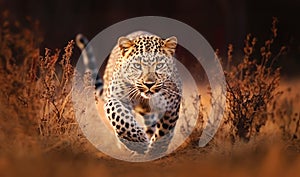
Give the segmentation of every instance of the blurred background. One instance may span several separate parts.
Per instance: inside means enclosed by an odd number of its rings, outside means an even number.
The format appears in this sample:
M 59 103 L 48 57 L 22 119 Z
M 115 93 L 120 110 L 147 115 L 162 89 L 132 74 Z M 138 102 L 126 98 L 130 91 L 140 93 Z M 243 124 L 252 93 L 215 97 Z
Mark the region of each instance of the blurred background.
M 69 40 L 73 39 L 77 33 L 84 33 L 88 38 L 92 38 L 98 33 L 113 24 L 126 19 L 141 16 L 163 16 L 176 19 L 185 23 L 191 26 L 201 33 L 208 41 L 214 49 L 219 49 L 222 55 L 226 54 L 228 43 L 233 44 L 236 53 L 242 52 L 244 40 L 247 33 L 251 33 L 258 38 L 258 43 L 261 44 L 271 35 L 270 30 L 272 17 L 277 17 L 279 21 L 279 34 L 278 43 L 288 47 L 288 54 L 278 62 L 283 68 L 283 76 L 293 77 L 300 75 L 299 65 L 300 67 L 300 34 L 299 36 L 300 27 L 299 19 L 300 0 L 234 0 L 175 0 L 169 1 L 149 0 L 137 1 L 111 0 L 107 1 L 93 0 L 53 0 L 49 1 L 23 0 L 0 0 L 0 10 L 9 10 L 12 16 L 16 19 L 21 20 L 28 16 L 40 22 L 40 28 L 44 38 L 41 48 L 61 48 L 65 46 Z

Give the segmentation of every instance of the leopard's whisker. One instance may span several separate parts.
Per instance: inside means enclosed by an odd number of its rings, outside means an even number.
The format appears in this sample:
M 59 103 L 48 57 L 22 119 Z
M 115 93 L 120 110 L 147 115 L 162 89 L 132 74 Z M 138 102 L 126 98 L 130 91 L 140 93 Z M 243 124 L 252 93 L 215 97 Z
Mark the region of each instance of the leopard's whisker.
M 137 93 L 138 94 L 137 90 L 136 89 L 132 89 L 134 90 L 131 92 L 131 95 L 129 95 L 129 99 L 132 101 L 135 97 Z
M 134 91 L 134 87 L 130 87 L 129 89 L 130 90 L 124 93 L 124 95 L 119 99 L 122 99 L 128 96 Z
M 129 99 L 132 100 L 134 99 L 136 94 L 137 94 L 138 90 L 136 88 L 132 88 L 131 92 L 129 96 Z
M 160 88 L 166 91 L 171 92 L 171 93 L 181 97 L 182 96 L 181 92 L 180 94 L 172 90 L 168 89 L 164 87 Z

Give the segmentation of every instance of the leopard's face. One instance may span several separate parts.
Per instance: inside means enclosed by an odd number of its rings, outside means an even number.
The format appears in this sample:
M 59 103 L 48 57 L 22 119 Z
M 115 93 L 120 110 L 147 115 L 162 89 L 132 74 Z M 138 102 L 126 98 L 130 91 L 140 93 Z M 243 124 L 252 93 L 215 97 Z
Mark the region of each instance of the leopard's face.
M 119 45 L 122 50 L 122 62 L 121 69 L 123 74 L 123 78 L 129 87 L 131 92 L 137 96 L 139 95 L 147 99 L 151 98 L 154 94 L 158 93 L 167 89 L 164 85 L 165 81 L 169 79 L 173 72 L 174 68 L 174 62 L 173 55 L 175 51 L 177 40 L 174 36 L 165 40 L 155 36 L 145 36 L 134 40 L 130 40 L 126 38 L 119 38 Z

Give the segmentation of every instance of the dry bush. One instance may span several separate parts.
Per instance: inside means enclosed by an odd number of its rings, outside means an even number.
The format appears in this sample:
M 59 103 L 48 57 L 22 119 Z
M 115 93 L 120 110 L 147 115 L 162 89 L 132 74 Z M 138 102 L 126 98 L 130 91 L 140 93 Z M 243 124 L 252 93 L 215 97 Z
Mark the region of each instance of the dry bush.
M 277 19 L 274 17 L 271 30 L 272 35 L 259 50 L 260 54 L 258 58 L 254 55 L 258 47 L 256 45 L 257 39 L 248 34 L 245 41 L 244 56 L 241 62 L 235 65 L 233 63 L 233 46 L 229 44 L 225 75 L 227 83 L 227 107 L 228 107 L 224 123 L 229 125 L 231 141 L 234 142 L 237 140 L 249 141 L 251 137 L 256 136 L 260 131 L 261 127 L 265 125 L 269 114 L 267 110 L 271 106 L 273 101 L 282 93 L 278 89 L 280 78 L 280 68 L 274 65 L 274 63 L 278 57 L 284 53 L 286 47 L 282 47 L 279 52 L 272 52 L 272 46 L 277 36 Z
M 38 93 L 40 93 L 40 98 L 42 102 L 41 106 L 42 114 L 39 124 L 38 131 L 41 138 L 45 140 L 45 147 L 50 150 L 54 148 L 58 148 L 73 147 L 77 145 L 82 142 L 81 140 L 83 136 L 80 131 L 74 115 L 71 99 L 71 94 L 72 86 L 71 82 L 73 77 L 74 72 L 73 68 L 70 63 L 70 57 L 72 56 L 72 52 L 74 44 L 71 40 L 65 48 L 64 53 L 60 58 L 60 51 L 56 50 L 52 55 L 50 50 L 46 49 L 44 57 L 41 57 L 39 61 L 35 64 L 39 66 L 34 73 L 39 73 L 36 79 L 37 84 L 36 88 Z M 62 72 L 58 75 L 56 69 L 59 65 Z
M 41 43 L 41 37 L 39 36 L 38 27 L 33 22 L 29 21 L 29 27 L 22 26 L 17 22 L 11 23 L 8 11 L 2 15 L 2 25 L 0 29 L 0 56 L 1 60 L 0 67 L 0 83 L 1 115 L 0 119 L 1 123 L 1 142 L 5 142 L 0 144 L 1 152 L 13 151 L 18 152 L 28 146 L 28 151 L 32 151 L 32 148 L 40 148 L 43 152 L 59 148 L 64 148 L 69 147 L 71 151 L 75 147 L 81 147 L 83 137 L 75 120 L 70 96 L 71 94 L 71 83 L 74 71 L 70 63 L 74 42 L 69 42 L 62 55 L 59 49 L 53 52 L 46 48 L 44 56 L 40 56 L 39 44 Z

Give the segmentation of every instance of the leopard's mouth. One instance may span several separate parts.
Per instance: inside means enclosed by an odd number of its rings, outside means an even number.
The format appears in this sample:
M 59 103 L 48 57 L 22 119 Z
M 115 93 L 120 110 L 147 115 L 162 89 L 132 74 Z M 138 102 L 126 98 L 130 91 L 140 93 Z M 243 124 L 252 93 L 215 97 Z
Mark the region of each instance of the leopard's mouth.
M 138 86 L 138 88 L 140 92 L 142 97 L 146 99 L 148 99 L 152 97 L 155 93 L 158 93 L 161 88 L 161 86 L 156 84 L 154 86 L 153 84 L 150 88 L 144 85 Z
M 145 98 L 146 99 L 152 98 L 151 97 L 154 93 L 149 90 L 145 92 L 141 92 L 141 96 Z

